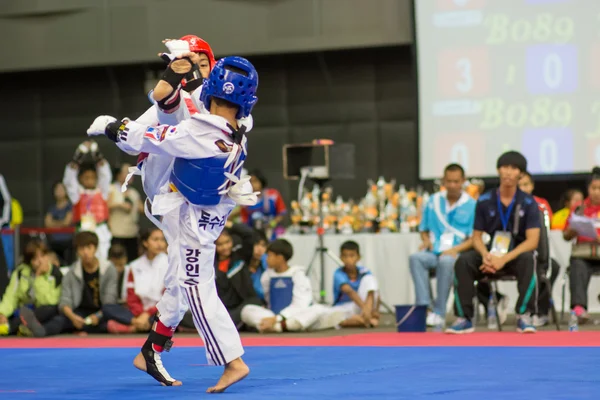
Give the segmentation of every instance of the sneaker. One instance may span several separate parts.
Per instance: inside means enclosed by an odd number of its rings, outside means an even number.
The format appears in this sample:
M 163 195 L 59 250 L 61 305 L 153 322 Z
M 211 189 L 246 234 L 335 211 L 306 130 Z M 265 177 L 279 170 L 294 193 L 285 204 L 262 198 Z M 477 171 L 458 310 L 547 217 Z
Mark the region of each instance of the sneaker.
M 505 295 L 499 300 L 498 307 L 498 315 L 499 323 L 502 325 L 506 322 L 508 314 L 509 304 L 509 297 Z
M 42 337 L 46 336 L 46 332 L 43 326 L 36 318 L 33 310 L 25 306 L 21 306 L 19 310 L 20 319 L 23 326 L 31 333 L 33 337 Z
M 426 322 L 428 327 L 436 327 L 445 323 L 445 320 L 441 316 L 436 313 L 432 312 L 427 317 L 427 318 Z
M 426 325 L 429 327 L 435 326 L 434 320 L 435 314 L 436 313 L 430 312 L 428 311 L 426 319 Z
M 26 326 L 22 324 L 18 326 L 17 336 L 22 337 L 34 337 L 33 332 Z
M 517 323 L 517 332 L 522 333 L 536 333 L 536 329 L 532 322 L 532 317 L 528 314 L 523 314 L 518 316 Z
M 578 319 L 578 323 L 581 324 L 586 324 L 589 320 L 590 318 L 588 313 L 587 313 L 586 309 L 581 306 L 578 305 L 573 308 L 573 310 Z
M 445 333 L 452 334 L 461 334 L 470 333 L 474 332 L 475 328 L 474 329 L 473 323 L 465 318 L 458 318 L 453 325 L 445 330 Z
M 539 315 L 534 315 L 533 318 L 533 324 L 537 329 L 537 327 L 541 327 L 549 324 L 549 318 L 547 315 L 537 316 Z

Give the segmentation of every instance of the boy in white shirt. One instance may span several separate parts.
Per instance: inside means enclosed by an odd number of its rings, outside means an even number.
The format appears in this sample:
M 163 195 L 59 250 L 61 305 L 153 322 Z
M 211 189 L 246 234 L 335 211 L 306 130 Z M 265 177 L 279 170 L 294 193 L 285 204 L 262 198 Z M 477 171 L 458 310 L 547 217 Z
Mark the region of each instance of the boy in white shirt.
M 269 244 L 267 251 L 267 261 L 268 269 L 262 274 L 261 279 L 265 299 L 269 308 L 253 305 L 248 305 L 243 308 L 241 313 L 242 321 L 249 326 L 256 328 L 260 333 L 328 329 L 337 326 L 344 318 L 344 314 L 340 312 L 332 312 L 330 307 L 319 304 L 313 304 L 312 289 L 310 281 L 303 268 L 296 266 L 289 266 L 288 262 L 293 255 L 293 247 L 287 240 L 278 239 Z

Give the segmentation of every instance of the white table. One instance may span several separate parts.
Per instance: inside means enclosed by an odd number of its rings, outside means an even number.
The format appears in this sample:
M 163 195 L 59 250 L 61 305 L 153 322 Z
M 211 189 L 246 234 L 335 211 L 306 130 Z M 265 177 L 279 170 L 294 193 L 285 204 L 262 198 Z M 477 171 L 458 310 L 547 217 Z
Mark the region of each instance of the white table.
M 325 235 L 324 240 L 325 246 L 335 254 L 339 256 L 339 249 L 342 243 L 347 240 L 355 240 L 360 246 L 362 259 L 359 263 L 372 270 L 379 282 L 382 300 L 390 306 L 405 304 L 413 304 L 415 300 L 414 288 L 408 264 L 408 256 L 412 253 L 418 251 L 420 240 L 418 232 L 405 234 L 395 233 L 371 234 L 366 233 L 349 235 Z M 561 272 L 554 286 L 553 295 L 557 309 L 560 313 L 561 299 L 562 278 L 570 256 L 570 244 L 562 240 L 562 232 L 553 230 L 550 234 L 552 257 L 558 261 L 561 267 Z M 308 267 L 318 245 L 318 239 L 316 235 L 294 235 L 288 234 L 283 237 L 291 242 L 294 248 L 294 255 L 289 264 Z M 590 312 L 600 312 L 600 304 L 597 298 L 600 291 L 600 278 L 594 276 L 591 281 L 588 294 Z M 337 267 L 336 263 L 326 256 L 325 269 L 325 279 L 326 301 L 332 303 L 332 276 Z M 511 311 L 519 295 L 514 282 L 499 282 L 499 290 L 508 295 L 512 304 Z M 318 256 L 310 272 L 315 298 L 319 297 L 320 279 L 320 262 Z M 569 289 L 567 284 L 566 297 L 567 311 L 569 306 Z M 432 283 L 435 292 L 435 279 Z M 449 300 L 449 310 L 452 304 Z

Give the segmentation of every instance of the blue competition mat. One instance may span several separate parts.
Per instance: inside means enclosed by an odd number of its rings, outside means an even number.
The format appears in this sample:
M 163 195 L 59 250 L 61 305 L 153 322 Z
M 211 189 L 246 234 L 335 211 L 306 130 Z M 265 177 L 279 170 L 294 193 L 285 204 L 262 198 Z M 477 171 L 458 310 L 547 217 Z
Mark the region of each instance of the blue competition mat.
M 163 387 L 131 365 L 137 349 L 126 348 L 84 349 L 0 349 L 0 399 L 54 400 L 117 399 L 171 399 L 176 400 L 208 398 L 215 396 L 231 399 L 319 400 L 324 399 L 346 400 L 351 399 L 461 399 L 498 400 L 541 399 L 600 399 L 600 348 L 403 347 L 247 347 L 244 359 L 252 370 L 248 378 L 230 388 L 223 394 L 205 394 L 206 388 L 215 384 L 222 371 L 221 367 L 202 366 L 206 363 L 203 348 L 175 348 L 162 359 L 172 376 L 184 382 L 182 387 Z

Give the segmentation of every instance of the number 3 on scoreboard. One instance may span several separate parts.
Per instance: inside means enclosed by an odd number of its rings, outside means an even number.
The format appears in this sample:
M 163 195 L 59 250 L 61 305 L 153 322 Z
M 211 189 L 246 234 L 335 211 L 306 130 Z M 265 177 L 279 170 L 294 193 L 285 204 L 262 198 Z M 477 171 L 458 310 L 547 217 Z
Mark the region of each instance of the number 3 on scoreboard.
M 470 59 L 466 58 L 460 58 L 456 63 L 456 67 L 460 74 L 461 79 L 457 82 L 455 86 L 458 91 L 462 93 L 466 93 L 470 92 L 473 86 L 472 65 Z
M 489 91 L 490 73 L 488 51 L 485 47 L 464 48 L 446 49 L 441 51 L 437 60 L 437 71 L 438 87 L 441 95 L 445 98 L 454 100 L 458 97 L 466 97 L 486 95 Z

